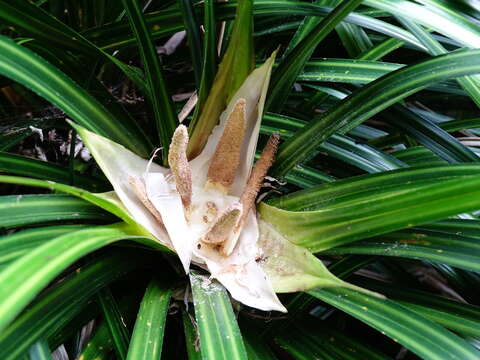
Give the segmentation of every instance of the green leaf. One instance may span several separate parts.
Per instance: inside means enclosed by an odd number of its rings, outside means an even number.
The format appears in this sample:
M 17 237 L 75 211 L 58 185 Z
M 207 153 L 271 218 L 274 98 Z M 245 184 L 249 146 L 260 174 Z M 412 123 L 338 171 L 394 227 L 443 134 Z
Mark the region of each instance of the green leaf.
M 344 20 L 345 22 L 378 32 L 382 33 L 394 39 L 388 39 L 396 41 L 406 42 L 423 51 L 428 51 L 412 34 L 399 27 L 373 17 L 385 17 L 391 14 L 398 16 L 406 16 L 419 23 L 451 38 L 468 47 L 475 48 L 480 46 L 480 32 L 475 24 L 462 15 L 449 13 L 439 15 L 439 10 L 415 4 L 406 0 L 365 0 L 363 4 L 374 8 L 362 8 L 349 14 Z M 326 7 L 313 3 L 297 2 L 286 0 L 256 0 L 254 6 L 253 13 L 257 18 L 294 16 L 323 17 L 331 12 L 331 7 Z M 134 40 L 126 29 L 125 24 L 114 23 L 103 27 L 92 29 L 85 33 L 88 38 L 107 49 L 115 48 L 133 44 Z M 179 10 L 168 9 L 146 15 L 146 19 L 152 28 L 152 35 L 158 37 L 172 34 L 183 29 L 183 23 Z M 228 20 L 232 18 L 236 7 L 236 2 L 217 4 L 218 20 Z M 336 0 L 335 4 L 339 5 L 341 0 Z
M 315 288 L 334 287 L 345 287 L 368 293 L 371 295 L 382 297 L 380 294 L 373 293 L 341 280 L 332 274 L 319 259 L 304 248 L 294 244 L 286 239 L 273 227 L 264 221 L 259 219 L 258 223 L 260 232 L 258 244 L 260 256 L 258 260 L 268 277 L 270 283 L 275 292 L 282 293 L 303 291 Z
M 266 103 L 266 109 L 270 111 L 275 111 L 281 109 L 290 92 L 293 85 L 298 75 L 317 46 L 348 14 L 361 4 L 362 0 L 352 0 L 348 1 L 344 1 L 327 16 L 317 25 L 299 42 L 297 46 L 288 53 L 286 57 L 282 59 L 272 75 L 272 79 L 270 95 Z
M 473 336 L 479 336 L 480 332 L 480 325 L 478 321 L 480 314 L 480 308 L 477 306 L 456 301 L 424 291 L 408 288 L 370 279 L 363 279 L 359 280 L 355 279 L 355 282 L 367 287 L 385 294 L 391 299 L 402 304 L 402 305 L 439 324 L 454 331 Z
M 155 49 L 138 1 L 134 0 L 121 0 L 124 6 L 131 26 L 137 40 L 141 58 L 144 66 L 149 92 L 149 97 L 151 101 L 157 129 L 162 150 L 163 160 L 164 165 L 168 165 L 168 155 L 169 145 L 174 131 L 177 126 L 178 122 L 167 86 L 163 76 L 157 53 Z
M 335 28 L 345 48 L 351 57 L 354 58 L 365 52 L 373 46 L 372 42 L 365 31 L 360 27 L 356 25 L 345 23 L 341 23 Z
M 107 321 L 104 319 L 98 323 L 98 324 L 93 335 L 85 345 L 78 357 L 80 359 L 85 360 L 106 359 L 109 354 L 114 351 L 114 341 L 112 340 L 113 336 Z M 123 296 L 118 303 L 118 312 L 124 315 L 120 320 L 123 326 L 130 326 L 137 315 L 138 307 L 141 298 L 137 288 L 133 289 L 129 288 L 129 293 Z M 95 313 L 88 315 L 94 318 Z M 156 261 L 154 256 L 152 256 L 151 260 Z M 75 323 L 76 318 L 74 318 L 71 323 Z M 128 337 L 127 348 L 128 349 L 129 338 Z M 84 315 L 81 312 L 78 316 Z
M 439 157 L 430 150 L 422 146 L 415 146 L 402 150 L 394 151 L 393 155 L 398 159 L 406 163 L 411 166 L 425 166 L 446 165 L 447 161 L 444 160 Z
M 105 288 L 100 291 L 97 298 L 101 308 L 105 320 L 108 326 L 118 358 L 124 360 L 127 354 L 129 342 L 129 334 L 123 319 L 118 305 L 109 288 Z
M 342 59 L 328 58 L 330 59 L 308 61 L 305 66 L 302 72 L 298 74 L 297 81 L 334 82 L 357 84 L 366 84 L 379 78 L 389 73 L 404 67 L 406 65 L 394 63 L 368 60 Z
M 182 311 L 182 317 L 184 329 L 186 350 L 187 350 L 188 358 L 190 360 L 201 360 L 201 353 L 199 348 L 199 344 L 197 334 L 197 330 L 195 320 L 193 316 L 187 311 Z
M 413 229 L 391 233 L 369 240 L 327 250 L 328 254 L 360 254 L 402 257 L 427 260 L 438 263 L 442 263 L 473 271 L 480 272 L 480 245 L 478 239 L 454 234 L 445 234 L 432 231 Z
M 79 359 L 86 360 L 99 360 L 108 359 L 111 353 L 115 349 L 112 343 L 110 330 L 106 321 L 102 321 L 97 325 L 94 333 L 84 348 L 79 357 Z
M 316 358 L 338 360 L 336 359 L 354 360 L 358 359 L 387 360 L 389 358 L 374 348 L 368 347 L 353 337 L 343 335 L 342 332 L 333 329 L 331 325 L 328 326 L 322 325 L 320 321 L 314 321 L 308 318 L 301 318 L 298 323 L 288 330 L 283 332 L 275 337 L 275 341 L 283 348 L 289 352 L 296 359 L 311 359 Z
M 309 341 L 304 338 L 299 338 L 294 335 L 292 338 L 286 336 L 284 337 L 279 337 L 275 339 L 276 343 L 283 349 L 289 353 L 294 359 L 299 360 L 317 359 L 332 360 L 337 360 L 338 358 L 333 354 L 327 350 L 323 348 L 320 344 Z
M 99 248 L 120 240 L 135 238 L 124 224 L 111 225 L 113 226 L 96 227 L 89 229 L 85 229 L 59 236 L 44 244 L 12 263 L 0 272 L 0 287 L 5 295 L 0 300 L 0 329 L 4 329 L 7 324 L 55 277 L 68 266 L 83 256 Z
M 234 315 L 229 297 L 226 291 L 218 282 L 209 280 L 207 276 L 190 273 L 190 280 L 191 284 L 196 317 L 200 339 L 200 346 L 202 359 L 214 360 L 217 359 L 248 359 L 246 351 L 240 331 Z
M 145 257 L 140 258 L 132 255 L 132 250 L 126 252 L 114 252 L 99 258 L 69 275 L 60 282 L 56 284 L 47 292 L 41 295 L 28 307 L 28 311 L 22 313 L 5 329 L 0 332 L 0 358 L 4 360 L 17 360 L 24 352 L 28 351 L 28 347 L 42 337 L 49 337 L 64 326 L 84 308 L 88 300 L 100 289 L 130 271 L 140 263 L 145 263 Z
M 204 31 L 203 58 L 200 84 L 197 88 L 198 94 L 197 104 L 195 108 L 192 122 L 196 122 L 203 109 L 213 84 L 217 69 L 217 42 L 215 8 L 216 3 L 212 0 L 204 0 L 204 18 L 203 23 Z
M 219 73 L 218 77 L 223 80 L 221 76 L 226 76 L 226 82 L 223 86 L 226 98 L 225 99 L 227 104 L 254 68 L 253 27 L 253 0 L 238 0 L 237 7 L 231 35 L 228 46 L 219 68 Z
M 111 138 L 137 152 L 146 156 L 149 154 L 149 147 L 141 131 L 135 124 L 119 123 L 109 111 L 86 91 L 63 73 L 29 50 L 17 44 L 8 38 L 0 36 L 0 74 L 18 82 L 35 92 L 61 109 L 70 117 L 90 130 Z
M 480 127 L 480 118 L 468 118 L 466 119 L 462 119 L 446 121 L 442 123 L 439 124 L 440 127 L 446 131 L 451 132 L 452 132 L 465 129 L 472 129 Z
M 200 26 L 197 19 L 193 4 L 191 0 L 180 0 L 179 2 L 183 20 L 187 35 L 187 40 L 189 44 L 190 56 L 192 62 L 195 78 L 196 88 L 199 89 L 200 87 L 202 75 L 202 64 L 204 64 L 202 49 L 200 30 Z M 206 18 L 208 16 L 211 5 L 206 8 L 207 12 L 205 14 Z M 209 32 L 206 37 L 207 40 L 211 36 Z
M 339 105 L 313 121 L 299 131 L 288 141 L 280 147 L 276 162 L 272 168 L 272 172 L 275 176 L 284 175 L 294 166 L 309 157 L 315 154 L 314 150 L 316 146 L 324 141 L 332 134 L 337 131 L 344 133 L 352 129 L 375 114 L 396 102 L 430 85 L 447 79 L 480 72 L 480 50 L 470 50 L 443 55 L 408 66 L 388 74 L 370 83 L 341 101 Z
M 127 359 L 132 360 L 142 360 L 159 359 L 161 355 L 164 333 L 165 324 L 171 295 L 171 291 L 157 279 L 152 279 L 147 288 L 145 294 L 141 303 L 128 352 Z
M 439 7 L 434 8 L 430 6 L 425 6 L 405 0 L 397 0 L 393 1 L 385 0 L 366 0 L 365 5 L 371 6 L 377 9 L 383 10 L 397 16 L 407 16 L 410 20 L 423 25 L 449 37 L 468 47 L 475 48 L 480 47 L 480 31 L 475 23 L 458 13 L 445 11 Z
M 474 21 L 469 19 L 461 13 L 454 11 L 449 11 L 444 7 L 439 7 L 437 3 L 434 7 L 421 5 L 407 0 L 364 0 L 363 5 L 369 6 L 375 9 L 389 13 L 396 16 L 404 16 L 422 25 L 459 42 L 464 45 L 471 48 L 476 48 L 480 46 L 480 31 Z M 282 0 L 277 1 L 267 0 L 259 0 L 257 9 L 258 13 L 271 15 L 272 13 L 279 14 L 319 16 L 326 12 L 326 8 L 315 4 L 306 4 Z M 365 27 L 368 25 L 367 20 L 378 20 L 372 18 L 360 20 L 356 13 L 355 16 L 348 16 L 345 21 Z M 411 34 L 408 34 L 410 39 L 413 38 L 420 48 L 425 49 Z M 342 0 L 335 0 L 334 4 L 340 4 Z M 389 36 L 398 37 L 398 34 L 389 34 Z M 360 14 L 360 10 L 356 11 Z
M 68 169 L 58 165 L 18 155 L 0 152 L 0 170 L 12 173 L 13 174 L 41 178 L 47 180 L 64 183 L 69 183 L 71 179 L 71 175 Z M 73 178 L 76 185 L 92 191 L 104 191 L 108 189 L 108 185 L 107 182 L 99 178 L 83 175 L 74 171 Z
M 267 343 L 266 339 L 259 336 L 260 329 L 249 326 L 242 329 L 242 333 L 244 337 L 245 346 L 247 351 L 248 357 L 249 360 L 276 360 L 277 358 L 269 347 Z
M 189 147 L 189 158 L 193 158 L 200 153 L 213 129 L 218 122 L 221 114 L 225 109 L 230 100 L 243 83 L 254 67 L 253 36 L 253 16 L 252 14 L 253 0 L 241 0 L 238 4 L 236 12 L 235 20 L 228 48 L 220 64 L 209 94 L 205 102 L 203 109 L 200 109 L 201 113 L 196 113 L 197 117 L 193 119 L 189 127 L 190 138 Z
M 48 241 L 52 238 L 81 229 L 86 227 L 88 225 L 61 225 L 57 226 L 51 226 L 31 229 L 20 231 L 8 235 L 0 236 L 0 269 L 4 266 L 15 260 L 37 247 Z
M 411 21 L 407 18 L 399 18 L 400 22 L 413 34 L 417 37 L 422 44 L 429 50 L 430 54 L 435 55 L 433 56 L 444 54 L 448 52 L 431 34 L 426 31 L 419 25 Z M 480 84 L 478 76 L 471 76 L 457 79 L 458 82 L 470 96 L 475 103 L 480 107 Z
M 51 352 L 48 346 L 48 343 L 44 340 L 40 340 L 30 347 L 29 354 L 30 360 L 50 360 L 52 359 Z
M 21 195 L 4 197 L 6 204 L 12 203 L 15 198 L 17 207 L 23 201 L 24 206 L 35 207 L 35 202 L 38 203 L 37 207 L 43 206 L 47 202 L 46 208 L 51 207 L 53 212 L 55 208 L 55 199 L 59 198 L 57 202 L 59 205 L 63 199 L 66 206 L 73 205 L 82 206 L 87 210 L 89 210 L 95 214 L 103 214 L 103 218 L 107 219 L 114 219 L 104 213 L 81 200 L 85 200 L 119 217 L 119 218 L 132 225 L 136 224 L 128 212 L 117 198 L 114 193 L 110 192 L 104 193 L 91 193 L 85 190 L 71 186 L 48 181 L 26 178 L 11 176 L 0 175 L 0 183 L 8 183 L 49 189 L 66 193 L 77 197 L 80 199 L 75 199 L 68 196 L 60 195 Z M 68 206 L 58 210 L 69 213 Z M 25 214 L 26 219 L 30 219 L 29 213 Z M 47 221 L 53 215 L 47 215 Z M 52 203 L 48 203 L 48 199 L 52 199 Z M 78 218 L 79 215 L 71 215 Z M 16 221 L 14 218 L 9 221 Z M 28 203 L 24 202 L 28 199 Z M 35 212 L 38 213 L 40 209 Z
M 437 125 L 431 121 L 418 115 L 406 107 L 399 105 L 394 105 L 389 113 L 385 112 L 382 116 L 395 126 L 403 130 L 404 133 L 409 135 L 441 158 L 449 162 L 479 162 L 478 156 L 471 150 L 454 137 L 443 130 Z
M 290 194 L 274 200 L 268 205 L 264 203 L 260 204 L 259 210 L 263 219 L 271 224 L 290 241 L 316 252 L 328 249 L 357 240 L 424 223 L 480 208 L 479 187 L 480 181 L 477 174 L 480 169 L 478 165 L 452 165 L 450 166 L 436 166 L 397 170 L 371 175 L 365 175 L 343 180 Z
M 305 189 L 314 187 L 327 182 L 331 182 L 335 180 L 335 178 L 327 174 L 321 172 L 315 169 L 305 166 L 293 168 L 285 178 L 287 182 L 295 185 Z
M 84 30 L 81 34 L 89 40 L 105 51 L 112 51 L 138 45 L 135 36 L 132 32 L 129 23 L 124 21 L 115 21 L 101 26 Z M 143 14 L 149 27 L 149 32 L 153 39 L 157 39 L 174 34 L 175 32 L 184 30 L 184 25 L 181 13 L 179 9 L 173 8 Z M 232 14 L 235 12 L 233 8 Z
M 477 359 L 480 355 L 478 351 L 461 338 L 439 326 L 433 322 L 420 316 L 416 313 L 393 301 L 386 299 L 382 300 L 355 292 L 348 289 L 332 289 L 314 290 L 307 293 L 332 305 L 364 322 L 398 342 L 425 360 L 454 359 Z
M 27 1 L 22 1 L 15 4 L 2 0 L 0 3 L 0 17 L 5 22 L 13 25 L 23 30 L 31 36 L 36 36 L 62 48 L 81 52 L 85 54 L 89 54 L 91 50 L 88 44 L 83 38 L 79 37 L 77 33 L 46 12 L 42 9 Z
M 23 32 L 49 47 L 53 45 L 62 50 L 67 49 L 88 57 L 91 63 L 95 62 L 98 57 L 106 59 L 114 64 L 141 89 L 145 87 L 143 79 L 134 68 L 125 64 L 121 61 L 110 55 L 92 43 L 81 34 L 57 19 L 47 12 L 27 1 L 18 2 L 13 6 L 4 0 L 0 0 L 0 18 L 6 23 Z M 78 8 L 69 12 L 70 15 L 85 13 L 85 10 Z M 62 13 L 66 10 L 63 8 Z
M 360 55 L 358 59 L 367 60 L 378 60 L 404 45 L 403 41 L 393 38 L 388 38 L 369 49 Z
M 78 331 L 82 329 L 82 327 L 89 324 L 91 320 L 95 319 L 96 316 L 99 316 L 100 312 L 98 306 L 99 305 L 92 301 L 85 306 L 79 304 L 80 312 L 72 311 L 76 314 L 72 318 L 68 317 L 67 322 L 59 321 L 60 325 L 59 328 L 55 328 L 54 332 L 48 336 L 48 342 L 51 349 L 56 349 L 63 344 L 70 345 L 67 342 L 72 339 L 76 342 L 78 333 Z M 79 344 L 75 343 L 75 345 L 66 350 L 72 354 L 72 356 L 76 356 L 80 353 Z
M 318 146 L 318 150 L 326 153 L 333 157 L 344 161 L 368 172 L 376 172 L 384 170 L 390 170 L 407 166 L 393 157 L 365 144 L 362 144 L 346 136 L 334 134 L 327 140 Z M 301 120 L 275 114 L 266 114 L 263 119 L 262 132 L 269 135 L 274 132 L 278 132 L 282 138 L 289 138 L 293 136 L 296 130 L 300 129 L 308 123 Z
M 477 238 L 480 238 L 480 221 L 475 219 L 448 219 L 441 221 L 430 224 L 417 227 L 418 229 L 423 230 L 431 230 L 445 233 L 450 234 L 454 234 Z
M 84 200 L 65 195 L 50 195 L 41 194 L 37 195 L 13 195 L 0 197 L 0 228 L 10 228 L 56 221 L 71 221 L 88 220 L 97 222 L 100 221 L 111 221 L 115 219 L 114 217 L 95 206 L 93 206 Z

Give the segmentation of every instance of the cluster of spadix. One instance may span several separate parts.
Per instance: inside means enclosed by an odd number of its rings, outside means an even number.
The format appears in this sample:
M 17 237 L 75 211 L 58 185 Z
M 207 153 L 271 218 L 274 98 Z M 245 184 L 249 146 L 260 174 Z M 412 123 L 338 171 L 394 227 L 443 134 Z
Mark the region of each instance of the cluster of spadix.
M 274 292 L 293 292 L 319 287 L 343 286 L 372 294 L 333 276 L 319 260 L 307 250 L 290 242 L 270 224 L 262 220 L 255 211 L 255 201 L 265 175 L 273 162 L 279 138 L 275 135 L 270 137 L 259 160 L 253 165 L 265 99 L 274 58 L 273 56 L 250 74 L 231 100 L 200 154 L 190 161 L 187 157 L 188 137 L 187 127 L 180 125 L 175 131 L 169 149 L 168 161 L 170 168 L 161 167 L 150 160 L 143 159 L 121 145 L 72 123 L 114 188 L 114 193 L 96 195 L 125 208 L 129 216 L 125 220 L 176 252 L 187 274 L 192 263 L 205 268 L 228 289 L 233 298 L 247 305 L 263 310 L 286 311 Z
M 179 125 L 174 134 L 169 148 L 168 169 L 140 157 L 116 143 L 78 127 L 79 133 L 113 186 L 116 194 L 135 222 L 143 227 L 156 239 L 176 252 L 187 273 L 192 262 L 205 268 L 226 287 L 234 298 L 245 304 L 264 310 L 286 311 L 278 299 L 267 276 L 258 261 L 262 255 L 258 245 L 259 232 L 254 203 L 265 175 L 273 161 L 278 142 L 277 135 L 270 137 L 259 160 L 253 165 L 265 98 L 274 57 L 272 56 L 266 63 L 252 72 L 232 98 L 200 154 L 192 160 L 187 160 L 188 132 L 185 126 Z

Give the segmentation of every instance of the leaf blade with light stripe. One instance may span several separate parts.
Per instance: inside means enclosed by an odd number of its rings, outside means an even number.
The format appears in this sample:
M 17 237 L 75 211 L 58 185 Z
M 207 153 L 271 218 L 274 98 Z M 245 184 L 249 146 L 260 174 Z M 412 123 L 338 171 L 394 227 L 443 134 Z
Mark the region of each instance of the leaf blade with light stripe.
M 334 306 L 339 309 L 355 317 L 382 332 L 426 360 L 455 359 L 478 359 L 480 353 L 463 339 L 439 326 L 427 319 L 393 301 L 386 299 L 382 300 L 358 293 L 347 289 L 334 288 L 330 289 L 314 290 L 307 292 L 311 295 Z
M 229 359 L 233 360 L 248 359 L 246 351 L 238 325 L 235 318 L 227 292 L 219 283 L 210 281 L 206 276 L 190 274 L 190 279 L 194 303 L 196 317 L 199 331 L 202 358 L 210 360 L 221 359 Z

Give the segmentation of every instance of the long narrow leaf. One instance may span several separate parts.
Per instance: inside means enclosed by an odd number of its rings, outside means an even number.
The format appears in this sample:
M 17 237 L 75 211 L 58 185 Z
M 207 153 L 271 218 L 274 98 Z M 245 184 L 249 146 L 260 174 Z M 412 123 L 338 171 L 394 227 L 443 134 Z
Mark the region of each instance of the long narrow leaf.
M 113 336 L 107 321 L 103 319 L 96 327 L 95 332 L 85 345 L 81 353 L 77 358 L 84 360 L 93 360 L 106 358 L 110 353 L 114 351 Z M 119 313 L 126 315 L 120 319 L 122 326 L 129 326 L 134 320 L 137 313 L 138 303 L 140 299 L 138 291 L 140 289 L 135 288 L 134 291 L 122 297 L 118 303 L 118 309 Z M 74 318 L 71 323 L 75 323 L 76 318 Z M 128 348 L 129 339 L 128 338 L 127 347 Z M 79 316 L 83 315 L 81 312 Z
M 340 21 L 357 7 L 361 4 L 362 0 L 351 0 L 349 1 L 344 1 L 331 13 L 326 17 L 316 26 L 309 33 L 286 57 L 282 59 L 280 63 L 273 73 L 272 78 L 270 95 L 266 103 L 266 110 L 273 111 L 281 109 L 298 75 L 308 59 L 310 58 L 317 45 L 331 32 Z
M 480 51 L 475 50 L 453 53 L 426 60 L 403 68 L 384 76 L 362 88 L 346 98 L 336 107 L 307 125 L 288 141 L 281 146 L 272 171 L 276 176 L 284 175 L 294 166 L 307 158 L 312 156 L 314 148 L 336 131 L 347 132 L 375 114 L 386 108 L 392 104 L 432 84 L 448 79 L 480 72 Z
M 475 153 L 455 138 L 443 130 L 433 122 L 419 116 L 409 109 L 400 105 L 394 105 L 389 113 L 382 114 L 387 120 L 397 127 L 405 131 L 405 133 L 411 136 L 416 140 L 441 158 L 449 162 L 478 162 L 480 159 Z
M 140 307 L 128 352 L 127 360 L 142 360 L 159 359 L 161 356 L 164 333 L 166 319 L 171 295 L 171 291 L 157 279 L 152 279 L 148 286 L 142 301 Z
M 57 106 L 78 123 L 93 131 L 108 137 L 123 144 L 139 154 L 148 156 L 149 148 L 140 130 L 131 124 L 119 123 L 107 109 L 82 88 L 60 71 L 35 54 L 2 35 L 0 41 L 0 74 L 16 81 L 29 88 Z
M 382 300 L 357 293 L 351 290 L 337 289 L 310 290 L 309 294 L 322 300 L 342 310 L 384 333 L 418 355 L 423 359 L 435 360 L 444 359 L 476 359 L 480 356 L 479 352 L 460 337 L 448 331 L 429 320 L 420 316 L 416 313 L 391 300 Z
M 480 332 L 480 324 L 478 320 L 480 317 L 480 308 L 477 306 L 456 301 L 440 296 L 432 294 L 428 292 L 391 284 L 387 284 L 383 282 L 370 279 L 359 279 L 355 278 L 355 283 L 379 292 L 386 295 L 389 298 L 401 303 L 402 305 L 439 324 L 454 331 L 473 336 L 479 336 Z
M 404 167 L 407 165 L 393 157 L 365 144 L 359 143 L 348 137 L 343 135 L 333 134 L 330 139 L 319 145 L 318 150 L 325 152 L 336 158 L 358 167 L 368 172 L 376 172 L 384 170 L 390 170 Z M 264 121 L 261 129 L 263 133 L 270 135 L 274 132 L 280 133 L 282 138 L 289 138 L 294 135 L 295 131 L 306 125 L 305 121 L 275 114 L 268 114 L 264 117 Z
M 197 90 L 200 88 L 202 74 L 202 64 L 204 64 L 202 48 L 201 44 L 200 27 L 196 17 L 193 4 L 191 0 L 180 0 L 180 6 L 189 44 L 190 53 L 194 72 Z M 207 12 L 204 16 L 208 16 L 208 7 Z M 206 38 L 207 40 L 210 34 L 208 34 Z
M 101 247 L 123 239 L 134 238 L 125 226 L 117 225 L 108 227 L 99 227 L 77 231 L 57 237 L 25 255 L 5 268 L 0 274 L 0 288 L 2 295 L 0 302 L 0 330 L 4 328 L 40 291 L 44 287 L 65 268 L 84 255 Z
M 186 348 L 188 356 L 188 360 L 201 360 L 201 353 L 198 344 L 197 334 L 196 330 L 197 330 L 195 321 L 193 316 L 192 316 L 186 311 L 182 311 L 182 317 L 184 328 Z
M 399 18 L 400 22 L 413 34 L 415 35 L 424 46 L 428 48 L 429 52 L 434 56 L 444 54 L 448 52 L 434 37 L 422 28 L 422 27 L 406 18 Z M 480 85 L 478 76 L 472 76 L 456 79 L 459 83 L 471 97 L 474 102 L 478 105 L 480 105 Z
M 129 335 L 118 305 L 109 288 L 106 288 L 98 293 L 98 301 L 102 310 L 104 317 L 109 329 L 113 341 L 117 356 L 122 360 L 126 359 L 129 341 Z
M 246 351 L 239 328 L 234 315 L 229 298 L 225 289 L 218 282 L 212 282 L 205 276 L 191 274 L 190 277 L 195 310 L 199 333 L 202 358 L 211 360 L 220 359 L 248 359 Z
M 114 217 L 95 206 L 93 206 L 84 200 L 64 195 L 50 195 L 40 194 L 38 195 L 13 195 L 0 197 L 0 228 L 9 228 L 58 221 L 72 221 L 87 220 L 95 222 L 104 221 L 114 221 Z
M 155 119 L 160 143 L 162 147 L 163 163 L 167 165 L 168 153 L 170 141 L 178 123 L 177 118 L 165 80 L 163 76 L 158 57 L 148 29 L 138 2 L 134 0 L 122 0 L 127 13 L 133 31 L 137 39 L 141 57 L 144 67 Z
M 0 266 L 4 266 L 9 263 L 17 259 L 38 246 L 39 246 L 55 237 L 74 231 L 79 230 L 86 227 L 88 225 L 60 225 L 56 226 L 49 226 L 25 230 L 6 235 L 0 237 Z
M 214 5 L 216 5 L 213 0 L 204 0 L 204 19 L 203 23 L 204 29 L 203 58 L 200 86 L 198 89 L 198 99 L 193 118 L 196 120 L 203 110 L 203 107 L 213 84 L 217 69 L 217 47 L 216 24 L 215 9 Z
M 424 223 L 480 208 L 479 187 L 480 181 L 476 175 L 480 168 L 476 165 L 461 165 L 463 166 L 432 167 L 405 169 L 347 179 L 305 190 L 273 200 L 271 204 L 282 208 L 278 208 L 262 203 L 259 209 L 263 219 L 272 224 L 291 241 L 314 251 L 320 251 L 357 240 Z
M 115 195 L 110 192 L 97 194 L 89 192 L 85 190 L 71 186 L 42 180 L 12 176 L 0 175 L 0 183 L 8 183 L 49 189 L 66 193 L 78 197 L 79 199 L 74 199 L 70 197 L 62 195 L 21 195 L 4 197 L 4 201 L 8 203 L 15 199 L 18 207 L 24 201 L 29 201 L 24 206 L 31 206 L 33 211 L 36 201 L 38 208 L 46 203 L 46 208 L 51 207 L 55 210 L 55 198 L 58 198 L 58 205 L 63 200 L 65 202 L 65 208 L 59 210 L 68 213 L 68 209 L 69 201 L 81 209 L 82 205 L 87 211 L 93 208 L 80 199 L 87 201 L 117 216 L 121 219 L 133 225 L 135 224 L 130 215 Z M 99 208 L 94 211 L 90 210 L 95 214 L 103 214 Z M 113 219 L 106 214 L 99 218 Z M 24 214 L 27 220 L 31 218 L 28 212 Z M 11 218 L 4 221 L 15 221 L 16 224 L 19 221 Z M 52 204 L 47 204 L 50 198 L 52 199 Z M 80 214 L 71 216 L 80 216 Z
M 253 19 L 252 14 L 253 0 L 241 0 L 236 9 L 236 14 L 231 37 L 227 50 L 221 62 L 208 96 L 202 109 L 197 111 L 189 127 L 190 139 L 188 152 L 191 159 L 199 154 L 205 145 L 213 129 L 218 122 L 221 114 L 225 109 L 231 98 L 240 87 L 254 67 L 253 38 Z
M 46 162 L 9 153 L 0 152 L 0 170 L 12 173 L 12 174 L 40 178 L 47 180 L 65 183 L 69 183 L 71 179 L 71 175 L 68 169 L 55 164 Z M 92 191 L 106 191 L 108 187 L 107 183 L 101 179 L 83 175 L 79 173 L 75 172 L 73 178 L 76 185 Z
M 442 263 L 473 271 L 480 272 L 480 245 L 477 239 L 453 234 L 446 235 L 430 231 L 422 231 L 416 228 L 415 231 L 406 230 L 389 234 L 373 239 L 328 250 L 327 252 L 333 254 L 360 254 L 403 257 L 428 260 L 428 261 Z
M 57 284 L 31 304 L 28 311 L 22 313 L 5 329 L 0 334 L 0 359 L 5 360 L 18 360 L 23 353 L 27 351 L 29 346 L 42 337 L 49 337 L 64 326 L 81 311 L 88 301 L 97 291 L 130 271 L 140 263 L 139 257 L 132 256 L 132 251 L 124 253 L 115 252 L 99 258 L 66 277 L 63 282 Z M 145 257 L 142 257 L 141 262 L 145 263 Z
M 17 2 L 14 6 L 6 0 L 0 0 L 0 17 L 5 23 L 10 24 L 32 37 L 48 44 L 57 46 L 61 49 L 69 49 L 80 53 L 89 57 L 91 61 L 95 61 L 97 56 L 112 62 L 116 66 L 142 90 L 145 86 L 143 80 L 134 69 L 96 46 L 82 35 L 47 12 L 28 1 Z M 77 14 L 82 11 L 71 11 L 70 14 Z
M 385 360 L 390 359 L 375 348 L 369 347 L 352 337 L 343 335 L 340 331 L 335 331 L 331 326 L 327 327 L 320 324 L 307 318 L 302 318 L 297 326 L 295 326 L 293 331 L 289 329 L 276 336 L 275 341 L 278 343 L 297 359 L 311 359 L 319 356 L 323 359 L 330 359 L 334 360 L 339 359 L 351 360 L 360 359 Z

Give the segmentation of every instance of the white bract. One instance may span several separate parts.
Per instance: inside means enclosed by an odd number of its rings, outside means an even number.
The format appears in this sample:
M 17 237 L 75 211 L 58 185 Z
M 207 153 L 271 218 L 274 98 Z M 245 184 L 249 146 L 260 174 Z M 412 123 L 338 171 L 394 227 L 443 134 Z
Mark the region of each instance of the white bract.
M 278 299 L 266 274 L 258 261 L 262 255 L 258 245 L 259 232 L 254 202 L 264 177 L 273 160 L 278 142 L 276 135 L 270 138 L 260 158 L 252 169 L 264 103 L 274 57 L 272 56 L 266 63 L 251 73 L 233 97 L 213 131 L 203 151 L 194 160 L 188 161 L 186 155 L 188 136 L 186 126 L 180 125 L 175 132 L 169 151 L 169 170 L 139 157 L 122 146 L 77 126 L 77 130 L 99 165 L 113 186 L 116 194 L 133 219 L 159 241 L 177 253 L 187 274 L 192 262 L 205 268 L 228 289 L 233 298 L 247 305 L 263 310 L 287 311 Z

